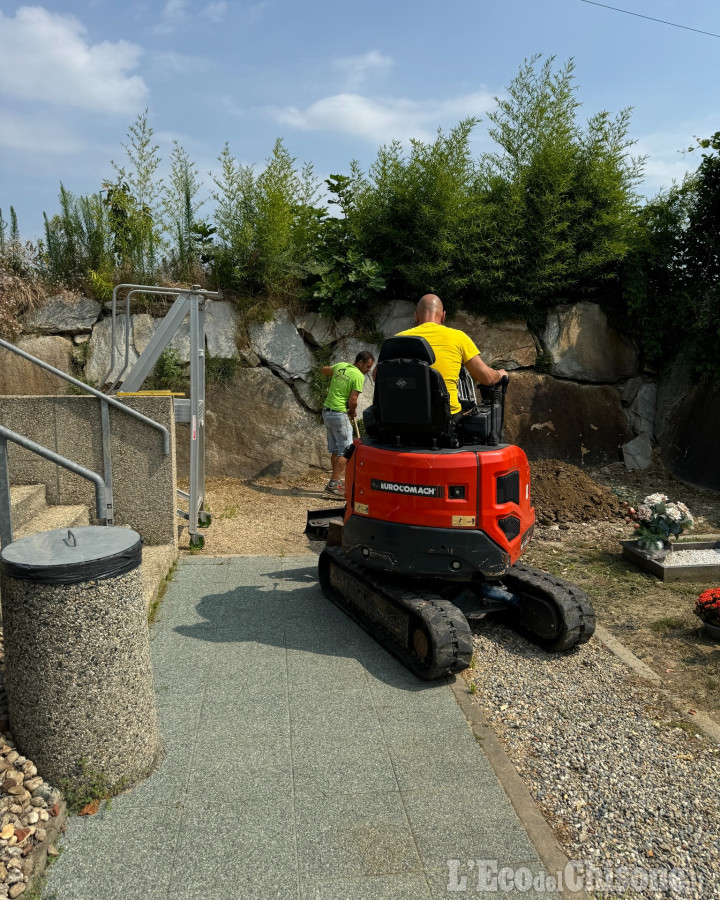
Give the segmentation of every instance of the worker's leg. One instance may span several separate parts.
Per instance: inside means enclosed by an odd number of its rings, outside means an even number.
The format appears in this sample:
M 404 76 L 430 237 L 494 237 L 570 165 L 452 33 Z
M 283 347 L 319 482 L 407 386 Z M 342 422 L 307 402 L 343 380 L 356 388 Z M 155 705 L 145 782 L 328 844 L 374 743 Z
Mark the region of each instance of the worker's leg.
M 328 451 L 331 455 L 332 472 L 330 481 L 325 489 L 332 493 L 342 493 L 343 488 L 338 486 L 342 481 L 345 472 L 346 462 L 344 455 L 345 449 L 352 444 L 352 426 L 346 413 L 332 410 L 323 410 L 323 420 L 326 427 Z
M 331 454 L 332 472 L 331 477 L 333 481 L 338 482 L 344 479 L 345 470 L 347 461 L 344 455 Z

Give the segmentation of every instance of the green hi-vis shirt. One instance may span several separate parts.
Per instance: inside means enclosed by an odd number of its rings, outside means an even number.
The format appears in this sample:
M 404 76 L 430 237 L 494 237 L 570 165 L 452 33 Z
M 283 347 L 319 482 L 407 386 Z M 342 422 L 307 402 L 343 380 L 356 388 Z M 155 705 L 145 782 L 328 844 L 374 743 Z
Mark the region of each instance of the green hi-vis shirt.
M 332 367 L 333 373 L 324 406 L 329 409 L 343 412 L 347 411 L 348 398 L 353 390 L 362 392 L 365 376 L 352 364 L 340 362 Z

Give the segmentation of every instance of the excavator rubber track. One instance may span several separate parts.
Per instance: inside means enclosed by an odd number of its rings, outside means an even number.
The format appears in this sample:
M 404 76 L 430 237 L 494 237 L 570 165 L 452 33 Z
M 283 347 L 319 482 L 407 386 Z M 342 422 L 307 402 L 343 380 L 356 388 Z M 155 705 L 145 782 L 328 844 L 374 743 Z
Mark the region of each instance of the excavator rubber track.
M 502 581 L 506 588 L 520 599 L 520 609 L 511 608 L 501 617 L 509 626 L 528 635 L 533 641 L 549 651 L 563 651 L 588 641 L 595 631 L 595 613 L 587 595 L 581 588 L 545 572 L 517 562 L 503 577 Z
M 337 546 L 327 546 L 321 553 L 319 561 L 319 581 L 324 594 L 384 647 L 392 653 L 419 677 L 430 680 L 461 671 L 470 665 L 473 651 L 472 634 L 466 618 L 455 605 L 435 594 L 403 590 L 354 563 Z

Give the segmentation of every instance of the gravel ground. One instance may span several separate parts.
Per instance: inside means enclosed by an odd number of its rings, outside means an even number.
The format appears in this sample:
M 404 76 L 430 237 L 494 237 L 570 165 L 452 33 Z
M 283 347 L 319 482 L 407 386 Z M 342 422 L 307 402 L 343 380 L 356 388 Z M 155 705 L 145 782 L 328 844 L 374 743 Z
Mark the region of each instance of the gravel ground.
M 60 793 L 41 778 L 33 762 L 18 753 L 8 728 L 7 715 L 7 699 L 3 683 L 4 661 L 2 634 L 0 629 L 0 816 L 0 898 L 16 898 L 24 894 L 33 876 L 35 850 L 46 840 L 48 823 L 60 814 Z
M 642 682 L 596 640 L 565 654 L 548 654 L 502 626 L 489 622 L 475 638 L 475 666 L 465 674 L 475 697 L 571 860 L 588 861 L 597 870 L 611 871 L 617 879 L 625 877 L 620 867 L 628 867 L 637 877 L 624 894 L 617 883 L 589 882 L 598 896 L 713 898 L 720 897 L 720 748 L 674 711 L 663 694 Z
M 667 566 L 691 566 L 689 565 L 715 566 L 720 565 L 720 550 L 709 548 L 711 549 L 687 550 L 675 550 L 669 555 L 660 560 L 660 565 Z

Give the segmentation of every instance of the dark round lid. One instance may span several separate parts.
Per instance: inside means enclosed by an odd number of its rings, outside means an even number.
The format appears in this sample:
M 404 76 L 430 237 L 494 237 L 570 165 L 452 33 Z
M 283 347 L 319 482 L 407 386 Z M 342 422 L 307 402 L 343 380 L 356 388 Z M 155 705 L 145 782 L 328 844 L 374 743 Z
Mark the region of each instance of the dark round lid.
M 0 553 L 0 572 L 10 578 L 44 584 L 69 584 L 120 576 L 140 566 L 142 555 L 142 542 L 138 533 L 128 528 L 107 526 L 85 526 L 53 530 L 21 538 L 7 545 Z

